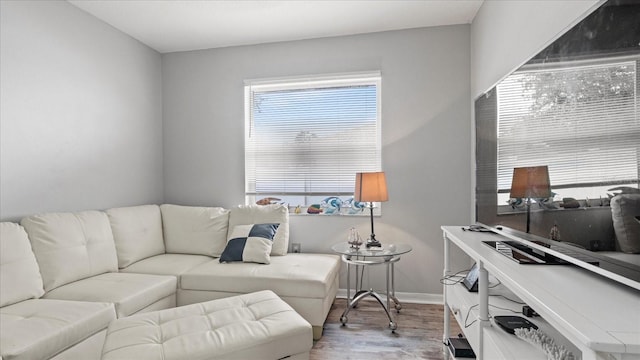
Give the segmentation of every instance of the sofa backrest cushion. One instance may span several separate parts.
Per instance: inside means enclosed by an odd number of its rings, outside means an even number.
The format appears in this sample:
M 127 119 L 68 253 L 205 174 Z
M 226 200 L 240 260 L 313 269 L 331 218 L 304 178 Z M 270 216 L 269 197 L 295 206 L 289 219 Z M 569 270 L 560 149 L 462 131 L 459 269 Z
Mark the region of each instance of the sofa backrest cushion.
M 106 211 L 109 218 L 114 236 L 117 253 L 119 267 L 124 268 L 140 260 L 165 253 L 165 249 L 162 230 L 162 219 L 159 205 L 142 205 L 129 207 L 113 208 Z
M 21 223 L 27 232 L 42 275 L 45 291 L 49 291 L 62 285 L 82 279 L 108 272 L 114 272 L 118 270 L 116 252 L 113 236 L 107 216 L 104 212 L 94 211 L 85 211 L 73 213 L 52 213 L 32 216 L 22 219 Z
M 161 208 L 165 245 L 167 253 L 173 253 L 206 255 L 214 257 L 219 257 L 225 248 L 228 230 L 229 211 L 220 207 L 198 207 L 163 204 Z
M 0 225 L 0 307 L 16 303 L 25 300 L 34 298 L 38 298 L 44 294 L 43 284 L 38 265 L 26 232 L 23 227 L 15 223 L 7 222 L 2 222 Z
M 229 223 L 229 237 L 235 226 L 240 225 L 271 223 L 279 224 L 277 231 L 273 240 L 271 255 L 286 255 L 288 251 L 289 235 L 289 212 L 286 206 L 279 204 L 271 205 L 242 205 L 230 210 Z

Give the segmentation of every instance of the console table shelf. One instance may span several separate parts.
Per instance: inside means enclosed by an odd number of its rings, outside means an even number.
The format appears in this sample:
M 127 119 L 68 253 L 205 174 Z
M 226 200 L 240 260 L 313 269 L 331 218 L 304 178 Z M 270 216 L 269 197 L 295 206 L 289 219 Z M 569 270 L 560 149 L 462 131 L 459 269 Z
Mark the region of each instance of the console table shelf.
M 479 346 L 479 328 L 480 324 L 477 320 L 479 316 L 479 297 L 477 293 L 470 292 L 459 282 L 458 284 L 447 286 L 447 304 L 472 347 L 478 350 Z M 485 347 L 485 359 L 521 359 L 522 354 L 527 354 L 526 359 L 535 360 L 547 360 L 546 356 L 540 351 L 531 345 L 523 341 L 514 341 L 514 335 L 509 334 L 502 330 L 490 319 L 490 324 L 485 324 L 484 342 L 492 344 Z M 503 315 L 521 315 L 522 304 L 520 299 L 503 285 L 495 285 L 492 280 L 490 287 L 489 308 L 490 316 Z M 561 344 L 574 354 L 579 354 L 580 350 L 565 338 L 541 317 L 529 319 L 536 324 L 540 330 L 554 338 L 557 344 Z
M 470 293 L 460 284 L 444 286 L 445 314 L 445 338 L 452 336 L 449 332 L 449 312 L 453 311 L 454 315 L 478 359 L 546 359 L 545 353 L 513 335 L 507 333 L 494 324 L 491 318 L 497 315 L 518 315 L 500 307 L 520 312 L 523 306 L 495 295 L 498 291 L 507 298 L 520 301 L 532 307 L 541 316 L 529 319 L 538 326 L 540 330 L 573 353 L 576 359 L 592 360 L 617 359 L 640 359 L 640 291 L 571 265 L 525 265 L 517 263 L 482 243 L 486 241 L 505 240 L 501 235 L 489 232 L 477 232 L 463 231 L 460 227 L 442 226 L 445 247 L 444 275 L 451 275 L 455 269 L 450 269 L 449 254 L 450 244 L 456 244 L 480 266 L 479 293 Z M 500 282 L 500 286 L 489 288 L 489 274 Z

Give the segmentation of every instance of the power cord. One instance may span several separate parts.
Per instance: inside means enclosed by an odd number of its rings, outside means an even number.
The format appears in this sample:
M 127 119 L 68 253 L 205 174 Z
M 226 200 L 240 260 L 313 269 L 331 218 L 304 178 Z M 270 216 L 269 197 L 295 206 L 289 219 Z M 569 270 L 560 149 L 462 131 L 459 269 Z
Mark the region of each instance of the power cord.
M 447 286 L 454 285 L 459 283 L 463 281 L 466 275 L 471 269 L 467 269 L 461 270 L 453 274 L 447 275 L 441 278 L 440 279 L 440 283 Z
M 464 323 L 464 327 L 465 329 L 477 322 L 477 318 L 470 323 L 468 323 L 468 319 L 470 315 L 472 309 L 480 305 L 478 304 L 477 304 L 470 306 L 465 317 Z M 522 312 L 507 308 L 505 308 L 489 304 L 489 308 L 490 307 L 514 313 L 519 314 Z M 494 316 L 490 315 L 489 315 L 489 319 L 490 319 Z
M 489 296 L 501 297 L 509 301 L 519 305 L 526 305 L 526 303 L 525 302 L 517 301 L 513 299 L 507 297 L 501 294 L 495 294 L 491 295 L 491 293 Z
M 439 279 L 440 284 L 447 286 L 455 285 L 462 282 L 466 276 L 466 275 L 472 268 L 461 270 L 453 274 L 447 275 Z M 498 279 L 496 279 L 497 283 L 496 283 L 487 287 L 490 289 L 494 288 L 502 284 Z
M 517 311 L 512 309 L 500 307 L 493 305 L 488 305 L 491 307 L 502 310 L 507 311 L 518 314 L 521 314 L 521 311 Z M 493 316 L 489 316 L 490 318 Z
M 467 323 L 468 319 L 472 309 L 475 307 L 479 306 L 479 304 L 475 304 L 468 309 L 466 317 L 465 316 L 464 327 L 465 329 L 472 325 L 476 322 L 477 322 L 477 319 L 468 324 Z
M 495 288 L 500 285 L 502 284 L 500 280 L 498 279 L 496 279 L 497 283 L 493 285 L 487 287 L 490 289 Z

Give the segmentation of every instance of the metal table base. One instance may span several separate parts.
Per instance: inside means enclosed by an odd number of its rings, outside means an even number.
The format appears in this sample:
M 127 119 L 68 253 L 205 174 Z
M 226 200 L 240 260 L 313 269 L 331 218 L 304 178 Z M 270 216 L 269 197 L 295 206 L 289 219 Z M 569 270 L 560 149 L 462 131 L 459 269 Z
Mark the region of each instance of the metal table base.
M 347 306 L 340 318 L 343 327 L 348 321 L 348 315 L 351 309 L 357 307 L 359 301 L 368 296 L 374 297 L 385 311 L 389 320 L 389 327 L 394 333 L 398 326 L 390 312 L 392 300 L 397 313 L 401 311 L 402 306 L 395 295 L 394 272 L 394 264 L 400 260 L 400 256 L 373 257 L 377 260 L 366 260 L 366 256 L 352 255 L 342 255 L 342 259 L 347 265 Z M 361 281 L 358 274 L 360 269 L 361 273 L 364 273 L 364 267 L 372 265 L 386 265 L 386 305 L 383 301 L 380 295 L 372 289 L 367 290 L 363 290 Z M 356 280 L 355 293 L 352 299 L 350 295 L 351 289 L 351 267 L 355 265 L 355 276 Z

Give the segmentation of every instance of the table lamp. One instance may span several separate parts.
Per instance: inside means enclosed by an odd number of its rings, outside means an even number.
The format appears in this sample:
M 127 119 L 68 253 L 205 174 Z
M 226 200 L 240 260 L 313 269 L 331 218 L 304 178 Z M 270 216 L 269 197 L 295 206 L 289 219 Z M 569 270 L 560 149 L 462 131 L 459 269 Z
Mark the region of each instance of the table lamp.
M 531 198 L 549 198 L 551 195 L 551 191 L 548 170 L 548 166 L 536 166 L 534 167 L 528 167 L 514 168 L 511 188 L 510 193 L 510 198 L 526 198 L 527 215 L 526 228 L 526 233 L 529 233 L 530 229 L 530 212 Z
M 369 240 L 366 245 L 368 247 L 380 247 L 381 245 L 379 241 L 375 239 L 373 214 L 374 202 L 382 202 L 388 200 L 388 196 L 385 176 L 385 172 L 364 172 L 362 173 L 356 173 L 356 179 L 354 199 L 359 202 L 369 202 L 369 206 L 371 219 L 371 235 Z

